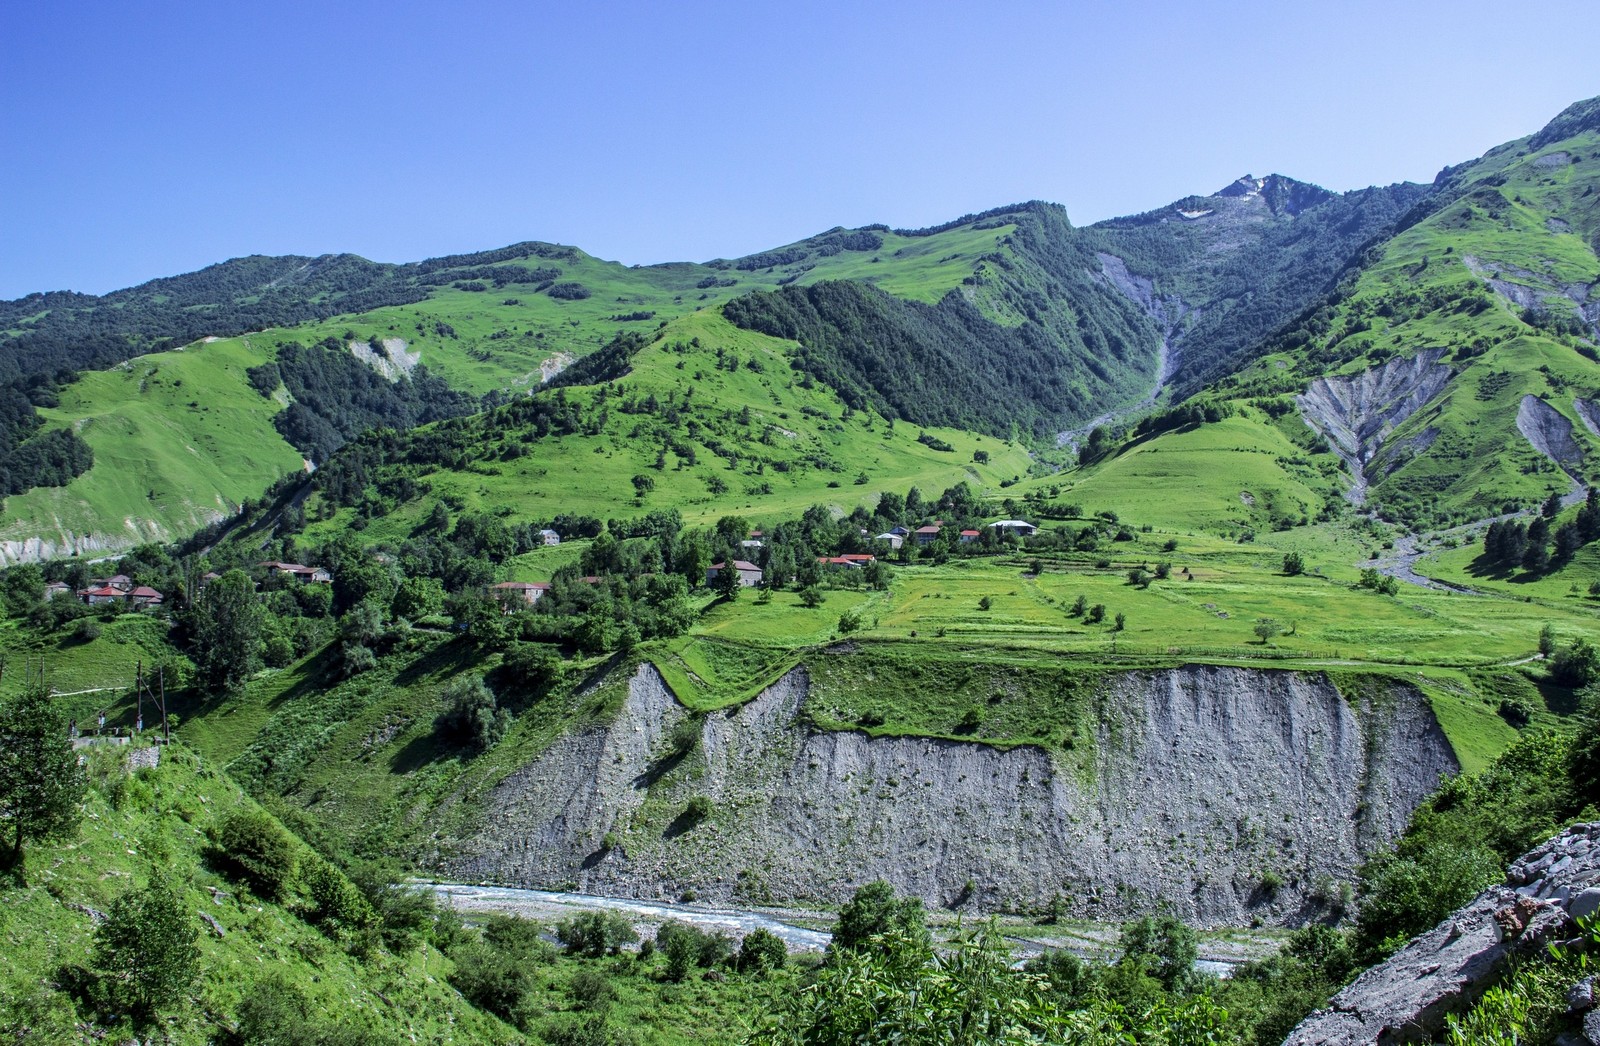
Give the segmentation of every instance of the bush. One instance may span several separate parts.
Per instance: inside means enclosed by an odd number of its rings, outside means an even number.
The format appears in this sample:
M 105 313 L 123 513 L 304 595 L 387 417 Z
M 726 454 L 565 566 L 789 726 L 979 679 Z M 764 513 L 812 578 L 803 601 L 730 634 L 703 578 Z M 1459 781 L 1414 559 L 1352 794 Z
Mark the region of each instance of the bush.
M 481 942 L 472 942 L 453 949 L 450 956 L 455 967 L 449 978 L 450 983 L 472 1004 L 519 1024 L 520 1012 L 536 988 L 532 969 L 515 957 Z
M 351 878 L 377 916 L 379 932 L 384 945 L 397 955 L 417 946 L 428 938 L 433 928 L 438 909 L 432 893 L 404 882 L 396 869 L 386 864 L 375 862 L 355 867 Z
M 875 950 L 872 938 L 888 936 L 926 942 L 928 938 L 921 901 L 916 898 L 897 899 L 892 886 L 885 881 L 877 880 L 857 890 L 850 901 L 841 908 L 839 918 L 833 930 L 830 950 L 848 951 Z
M 330 936 L 335 938 L 375 926 L 379 916 L 368 900 L 341 870 L 325 860 L 316 860 L 304 874 L 305 888 L 313 906 L 310 916 L 312 922 Z
M 616 955 L 624 945 L 636 942 L 639 937 L 627 918 L 618 912 L 583 912 L 558 924 L 555 934 L 569 953 L 596 959 L 607 954 Z
M 143 888 L 124 893 L 112 905 L 104 922 L 95 930 L 93 966 L 113 985 L 109 998 L 128 1007 L 140 1019 L 148 1018 L 160 1007 L 181 997 L 197 977 L 200 952 L 195 943 L 197 935 L 192 918 L 175 892 L 159 877 Z
M 761 973 L 783 968 L 787 964 L 788 954 L 787 947 L 781 938 L 767 929 L 758 929 L 746 935 L 741 942 L 737 963 L 739 969 L 744 972 Z
M 681 981 L 692 967 L 713 968 L 727 964 L 732 958 L 732 944 L 724 934 L 708 933 L 676 920 L 669 920 L 659 927 L 655 936 L 656 948 L 665 955 L 667 962 L 667 975 L 670 980 Z
M 567 992 L 573 1000 L 575 1009 L 581 1012 L 604 1012 L 615 998 L 616 993 L 609 980 L 604 974 L 591 969 L 581 969 L 568 981 Z
M 565 664 L 557 652 L 548 646 L 537 643 L 517 643 L 504 657 L 500 671 L 514 686 L 530 695 L 540 696 L 546 693 L 560 682 L 565 670 Z
M 1412 857 L 1382 856 L 1362 870 L 1362 898 L 1356 933 L 1358 951 L 1366 958 L 1376 961 L 1405 943 L 1410 937 L 1430 928 L 1485 887 L 1502 878 L 1502 863 L 1496 854 L 1481 848 L 1459 849 L 1447 846 L 1429 849 Z
M 482 677 L 457 676 L 445 688 L 441 695 L 447 706 L 435 720 L 435 732 L 447 743 L 457 745 L 473 751 L 484 751 L 502 737 L 510 726 L 510 714 L 498 705 L 495 695 L 487 688 Z
M 269 815 L 259 811 L 240 811 L 227 816 L 220 824 L 217 833 L 217 842 L 225 863 L 257 893 L 266 900 L 280 900 L 288 894 L 296 877 L 298 858 L 295 842 Z

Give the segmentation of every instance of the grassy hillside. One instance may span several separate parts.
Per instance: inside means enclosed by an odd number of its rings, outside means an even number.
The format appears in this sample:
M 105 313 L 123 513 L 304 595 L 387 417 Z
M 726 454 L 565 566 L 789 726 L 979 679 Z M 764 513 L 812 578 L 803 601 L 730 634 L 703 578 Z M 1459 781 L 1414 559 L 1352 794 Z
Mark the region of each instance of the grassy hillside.
M 11 883 L 0 894 L 0 939 L 6 940 L 7 961 L 0 975 L 0 1029 L 29 1042 L 79 1042 L 86 1035 L 125 1036 L 132 1028 L 128 1018 L 105 1015 L 64 989 L 72 969 L 90 964 L 94 928 L 118 896 L 145 885 L 153 876 L 168 876 L 200 944 L 199 981 L 160 1014 L 158 1032 L 174 1043 L 204 1043 L 231 1027 L 242 1003 L 270 982 L 283 983 L 306 998 L 325 1022 L 359 1030 L 365 1041 L 510 1042 L 514 1031 L 471 1006 L 444 982 L 451 963 L 426 944 L 401 955 L 381 951 L 362 962 L 304 921 L 289 905 L 254 895 L 214 865 L 207 832 L 232 812 L 259 810 L 234 784 L 185 748 L 164 750 L 158 768 L 129 773 L 117 750 L 93 757 L 89 767 L 93 781 L 80 834 L 70 843 L 35 845 L 27 856 L 26 885 Z M 109 1013 L 127 1012 L 112 993 Z
M 109 370 L 89 372 L 62 389 L 59 406 L 40 410 L 48 425 L 70 426 L 94 449 L 94 466 L 64 487 L 35 489 L 6 499 L 0 519 L 0 557 L 8 561 L 87 550 L 113 550 L 149 541 L 172 541 L 232 512 L 278 478 L 303 466 L 300 456 L 273 428 L 271 419 L 283 404 L 259 395 L 247 383 L 244 372 L 267 357 L 247 339 L 229 339 L 136 358 Z
M 848 511 L 859 504 L 874 504 L 879 490 L 918 485 L 932 493 L 963 480 L 988 489 L 1026 472 L 1029 459 L 1021 446 L 954 430 L 892 424 L 872 411 L 850 411 L 824 386 L 797 381 L 787 364 L 788 343 L 733 327 L 715 313 L 705 311 L 672 324 L 632 360 L 632 374 L 602 390 L 563 389 L 561 398 L 586 419 L 574 432 L 543 435 L 512 406 L 493 413 L 434 425 L 392 447 L 369 441 L 355 444 L 319 474 L 308 510 L 312 518 L 336 514 L 309 527 L 308 536 L 319 539 L 344 530 L 361 515 L 363 540 L 397 540 L 411 533 L 439 501 L 458 511 L 491 511 L 514 518 L 548 519 L 565 512 L 613 518 L 671 506 L 693 521 L 709 521 L 730 513 L 783 517 L 820 502 Z M 439 460 L 415 461 L 419 447 L 438 443 L 456 449 L 469 460 L 459 469 Z M 410 489 L 410 497 L 382 498 L 377 489 Z M 645 476 L 653 486 L 641 498 L 634 477 Z M 918 441 L 924 434 L 950 448 L 945 450 Z M 989 456 L 986 464 L 973 459 L 980 449 Z M 346 474 L 360 489 L 344 489 Z
M 1261 515 L 1226 503 L 1254 485 L 1281 495 L 1285 503 L 1270 513 L 1275 526 L 1342 510 L 1342 496 L 1355 486 L 1350 467 L 1332 453 L 1335 435 L 1305 401 L 1315 382 L 1333 387 L 1350 424 L 1377 438 L 1367 446 L 1365 510 L 1418 527 L 1462 524 L 1566 494 L 1596 477 L 1600 438 L 1581 408 L 1600 391 L 1600 315 L 1590 297 L 1600 280 L 1600 130 L 1589 121 L 1556 121 L 1551 132 L 1507 144 L 1441 178 L 1441 188 L 1400 220 L 1397 234 L 1370 247 L 1337 287 L 1263 344 L 1246 366 L 1207 387 L 1190 385 L 1193 401 L 1140 423 L 1137 437 L 1070 484 L 1072 495 L 1142 503 L 1189 470 L 1181 506 L 1198 499 L 1193 522 L 1219 531 L 1262 525 Z M 1437 390 L 1421 381 L 1412 393 L 1392 367 L 1403 363 L 1419 372 L 1435 366 L 1446 376 Z M 1191 414 L 1207 405 L 1210 423 Z

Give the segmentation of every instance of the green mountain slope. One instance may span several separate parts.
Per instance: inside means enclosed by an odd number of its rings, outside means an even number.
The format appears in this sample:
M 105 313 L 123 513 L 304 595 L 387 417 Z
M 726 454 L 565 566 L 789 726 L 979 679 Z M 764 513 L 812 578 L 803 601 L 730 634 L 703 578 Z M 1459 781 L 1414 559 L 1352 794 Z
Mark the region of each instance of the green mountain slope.
M 1303 482 L 1323 478 L 1318 497 L 1333 504 L 1343 495 L 1389 519 L 1434 526 L 1480 519 L 1572 491 L 1595 478 L 1600 437 L 1592 405 L 1600 388 L 1600 306 L 1593 298 L 1600 285 L 1600 130 L 1594 101 L 1572 107 L 1537 136 L 1512 142 L 1440 177 L 1440 189 L 1404 218 L 1396 235 L 1370 246 L 1337 288 L 1280 330 L 1245 367 L 1197 392 L 1195 403 L 1221 404 L 1242 423 L 1276 429 L 1299 449 L 1274 458 L 1283 475 L 1273 485 L 1288 489 L 1297 469 Z M 1140 425 L 1147 434 L 1133 446 L 1141 461 L 1193 442 L 1193 417 L 1178 410 Z M 1145 477 L 1133 460 L 1118 459 L 1082 484 L 1131 492 Z M 1230 476 L 1229 457 L 1212 457 L 1193 463 L 1209 475 Z
M 172 541 L 232 512 L 281 476 L 304 466 L 300 454 L 277 434 L 271 421 L 283 404 L 255 393 L 245 371 L 267 358 L 246 339 L 231 339 L 136 358 L 110 370 L 89 372 L 61 390 L 59 406 L 40 410 L 48 426 L 69 427 L 94 449 L 94 466 L 64 487 L 43 487 L 7 498 L 0 516 L 0 561 L 9 562 L 123 548 L 149 541 Z

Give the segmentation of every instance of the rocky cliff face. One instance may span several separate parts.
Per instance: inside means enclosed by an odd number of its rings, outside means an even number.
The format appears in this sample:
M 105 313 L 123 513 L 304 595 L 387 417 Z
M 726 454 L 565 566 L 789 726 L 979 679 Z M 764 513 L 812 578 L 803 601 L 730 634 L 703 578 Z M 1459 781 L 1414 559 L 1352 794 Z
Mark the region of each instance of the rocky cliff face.
M 651 666 L 640 666 L 614 722 L 562 738 L 487 796 L 481 826 L 444 865 L 455 876 L 533 886 L 567 884 L 590 892 L 672 898 L 688 889 L 707 900 L 839 902 L 864 883 L 881 877 L 930 904 L 992 909 L 1042 906 L 1058 893 L 1083 915 L 1114 919 L 1162 901 L 1201 925 L 1239 923 L 1256 914 L 1288 922 L 1316 906 L 1316 895 L 1351 876 L 1364 854 L 1399 833 L 1412 809 L 1457 763 L 1423 696 L 1403 686 L 1348 702 L 1323 675 L 1205 667 L 1119 674 L 1105 680 L 1096 752 L 1080 770 L 1036 746 L 999 749 L 978 743 L 812 730 L 802 724 L 808 674 L 797 668 L 743 707 L 711 714 L 702 722 L 698 747 L 676 764 L 663 762 L 668 732 L 686 715 Z M 713 812 L 698 823 L 684 813 L 692 796 L 708 797 Z
M 1600 905 L 1600 823 L 1577 825 L 1520 858 L 1512 865 L 1504 886 L 1491 887 L 1430 931 L 1418 937 L 1387 961 L 1369 970 L 1333 998 L 1328 1007 L 1306 1018 L 1287 1039 L 1284 1046 L 1353 1046 L 1429 1042 L 1445 1025 L 1449 1014 L 1463 1012 L 1499 979 L 1513 959 L 1535 955 L 1546 945 L 1569 934 L 1572 919 L 1597 914 Z M 1587 1035 L 1592 1023 L 1585 1020 L 1585 1043 L 1598 1040 Z
M 1363 504 L 1367 487 L 1403 462 L 1379 457 L 1393 431 L 1443 391 L 1453 372 L 1440 361 L 1442 350 L 1430 349 L 1408 359 L 1396 359 L 1355 375 L 1318 378 L 1296 401 L 1307 424 L 1326 437 L 1333 450 L 1349 466 L 1353 482 L 1348 497 L 1355 504 Z M 1419 433 L 1412 451 L 1423 451 L 1437 433 Z

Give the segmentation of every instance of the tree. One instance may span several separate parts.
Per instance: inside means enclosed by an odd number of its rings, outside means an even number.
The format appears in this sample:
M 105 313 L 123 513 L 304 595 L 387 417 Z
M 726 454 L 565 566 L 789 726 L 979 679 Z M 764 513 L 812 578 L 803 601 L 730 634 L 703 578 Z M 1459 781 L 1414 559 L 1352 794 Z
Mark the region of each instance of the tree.
M 0 703 L 0 820 L 9 836 L 9 853 L 2 862 L 9 867 L 21 863 L 26 842 L 68 836 L 77 827 L 86 781 L 73 750 L 64 718 L 52 703 L 44 686 L 32 686 Z
M 1114 619 L 1114 624 L 1113 631 L 1120 632 L 1125 630 L 1126 626 L 1126 618 L 1124 612 L 1116 612 Z
M 799 596 L 801 603 L 808 608 L 815 608 L 822 605 L 825 601 L 825 597 L 819 588 L 814 585 L 809 585 L 800 591 Z
M 636 493 L 636 497 L 642 500 L 646 494 L 653 490 L 655 486 L 655 482 L 654 478 L 646 474 L 637 474 L 632 477 L 631 481 Z
M 260 664 L 257 653 L 262 627 L 262 610 L 258 603 L 253 582 L 242 570 L 233 569 L 207 584 L 199 593 L 186 617 L 192 653 L 202 685 L 214 694 L 237 691 Z
M 1088 609 L 1086 616 L 1086 621 L 1091 624 L 1098 624 L 1104 620 L 1106 609 L 1103 604 L 1095 604 Z
M 1169 991 L 1182 990 L 1193 973 L 1193 965 L 1198 955 L 1196 932 L 1174 916 L 1163 915 L 1158 917 L 1147 916 L 1122 926 L 1120 941 L 1123 951 L 1122 962 L 1142 964 Z
M 1264 646 L 1283 632 L 1283 628 L 1275 619 L 1267 617 L 1257 618 L 1252 630 Z
M 730 602 L 737 599 L 742 585 L 742 577 L 732 561 L 728 559 L 718 571 L 711 584 L 712 589 L 717 595 Z
M 638 936 L 629 920 L 620 913 L 591 911 L 578 914 L 558 924 L 556 928 L 556 936 L 571 954 L 595 958 L 608 954 L 616 955 L 622 947 L 638 940 Z
M 1289 552 L 1283 557 L 1282 572 L 1287 576 L 1297 576 L 1304 573 L 1305 567 L 1303 557 L 1297 552 Z
M 412 620 L 438 614 L 442 611 L 444 603 L 444 590 L 438 579 L 426 576 L 408 577 L 400 585 L 392 602 L 392 611 L 396 616 Z
M 196 979 L 200 955 L 192 919 L 177 895 L 162 878 L 154 878 L 146 887 L 123 894 L 112 904 L 105 921 L 96 929 L 93 966 L 116 985 L 114 996 L 126 1002 L 137 1017 L 147 1019 L 160 1007 L 179 998 Z
M 451 680 L 440 695 L 447 706 L 435 720 L 436 732 L 449 742 L 477 751 L 486 750 L 502 737 L 510 726 L 510 714 L 498 705 L 495 695 L 488 688 L 481 677 L 461 675 Z
M 760 973 L 782 968 L 786 965 L 788 957 L 787 947 L 780 937 L 766 929 L 759 928 L 742 938 L 737 964 L 741 971 Z
M 830 951 L 852 952 L 866 950 L 876 951 L 883 947 L 883 940 L 891 936 L 919 942 L 925 949 L 928 937 L 921 900 L 916 898 L 896 898 L 893 887 L 885 881 L 877 880 L 860 888 L 840 911 L 839 918 L 833 930 Z M 881 938 L 876 944 L 872 938 Z

